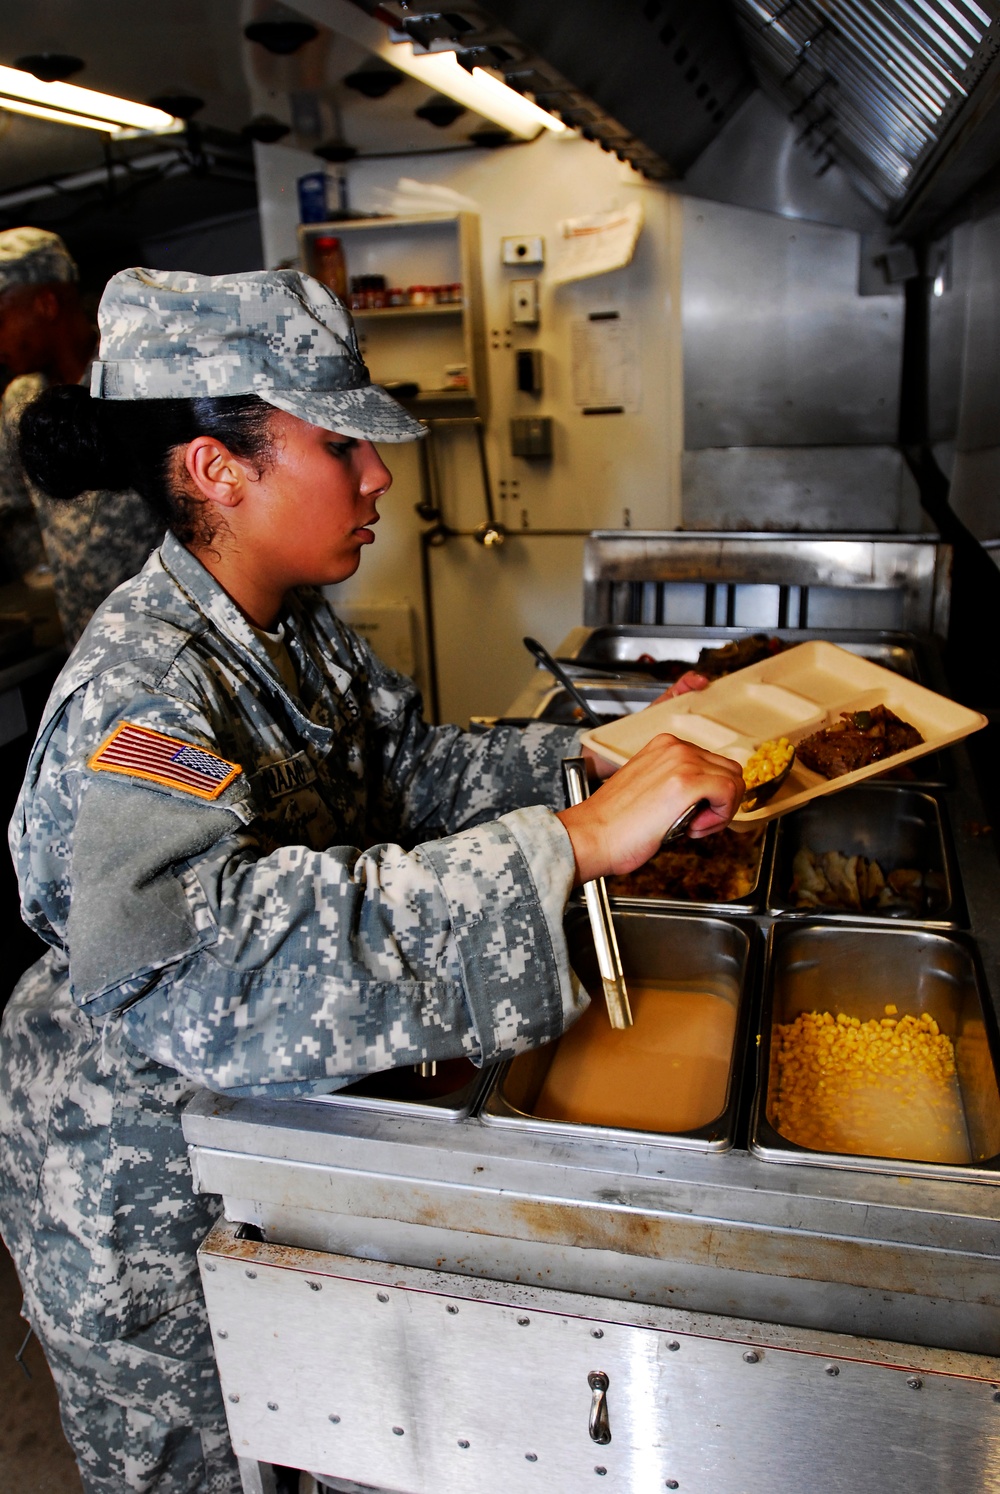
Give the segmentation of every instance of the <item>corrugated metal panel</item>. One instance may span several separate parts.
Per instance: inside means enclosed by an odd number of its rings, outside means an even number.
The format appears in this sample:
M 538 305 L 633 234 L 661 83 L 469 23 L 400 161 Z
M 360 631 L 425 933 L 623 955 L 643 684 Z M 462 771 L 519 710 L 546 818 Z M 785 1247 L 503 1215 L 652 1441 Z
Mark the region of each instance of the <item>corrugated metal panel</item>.
M 996 0 L 779 0 L 732 0 L 753 66 L 764 89 L 790 107 L 792 117 L 802 121 L 802 139 L 814 152 L 819 173 L 835 161 L 846 168 L 869 198 L 884 210 L 903 196 L 915 170 L 944 131 L 1000 48 L 1000 3 Z

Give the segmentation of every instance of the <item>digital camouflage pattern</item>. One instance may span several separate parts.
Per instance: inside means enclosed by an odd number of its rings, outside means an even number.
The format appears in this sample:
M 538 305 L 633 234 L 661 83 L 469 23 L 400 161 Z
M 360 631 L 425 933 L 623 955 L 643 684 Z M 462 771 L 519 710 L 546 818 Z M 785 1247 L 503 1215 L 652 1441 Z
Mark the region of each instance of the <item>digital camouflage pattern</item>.
M 0 419 L 0 553 L 13 575 L 22 576 L 44 562 L 51 568 L 58 611 L 67 645 L 75 644 L 96 608 L 121 582 L 136 574 L 163 537 L 163 527 L 135 492 L 90 491 L 70 502 L 53 500 L 26 479 L 16 446 L 23 409 L 48 386 L 44 374 L 30 374 L 16 379 L 4 390 Z
M 101 606 L 52 692 L 10 830 L 26 920 L 52 948 L 21 980 L 5 1015 L 0 1046 L 0 1122 L 3 1219 L 29 1305 L 70 1332 L 103 1342 L 130 1334 L 198 1294 L 194 1250 L 212 1222 L 210 1201 L 193 1194 L 179 1115 L 194 1086 L 276 1096 L 331 1092 L 357 1076 L 397 1064 L 466 1054 L 478 1062 L 502 1058 L 557 1036 L 585 1002 L 569 970 L 561 920 L 575 869 L 569 839 L 551 808 L 561 803 L 559 759 L 577 750 L 578 733 L 563 727 L 500 728 L 480 736 L 423 724 L 417 688 L 390 670 L 308 589 L 293 597 L 282 620 L 300 691 L 293 695 L 237 607 L 171 535 L 142 571 Z M 243 766 L 240 774 L 214 803 L 140 779 L 89 770 L 89 758 L 122 720 L 192 742 Z
M 45 1350 L 59 1394 L 63 1427 L 78 1460 L 85 1494 L 240 1494 L 242 1486 L 230 1439 L 204 1302 L 196 1298 L 165 1314 L 129 1338 L 97 1343 L 68 1332 L 63 1326 L 36 1314 L 34 1325 Z
M 108 399 L 198 398 L 255 394 L 268 403 L 310 423 L 347 435 L 379 442 L 409 441 L 426 432 L 382 387 L 373 385 L 360 353 L 350 312 L 328 287 L 296 270 L 266 271 L 217 276 L 134 268 L 117 273 L 106 286 L 98 313 L 101 335 L 99 360 L 93 365 L 92 395 Z
M 0 294 L 15 286 L 29 284 L 47 284 L 77 280 L 77 266 L 59 235 L 37 227 L 24 226 L 0 231 Z

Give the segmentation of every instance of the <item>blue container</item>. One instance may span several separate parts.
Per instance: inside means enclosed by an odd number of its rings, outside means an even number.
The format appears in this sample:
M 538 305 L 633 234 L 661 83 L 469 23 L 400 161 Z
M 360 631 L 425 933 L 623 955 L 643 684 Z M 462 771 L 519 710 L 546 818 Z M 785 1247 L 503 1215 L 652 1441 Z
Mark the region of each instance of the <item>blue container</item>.
M 318 171 L 303 175 L 298 179 L 299 217 L 301 223 L 314 223 L 327 221 L 329 216 L 328 203 L 328 177 L 326 171 Z

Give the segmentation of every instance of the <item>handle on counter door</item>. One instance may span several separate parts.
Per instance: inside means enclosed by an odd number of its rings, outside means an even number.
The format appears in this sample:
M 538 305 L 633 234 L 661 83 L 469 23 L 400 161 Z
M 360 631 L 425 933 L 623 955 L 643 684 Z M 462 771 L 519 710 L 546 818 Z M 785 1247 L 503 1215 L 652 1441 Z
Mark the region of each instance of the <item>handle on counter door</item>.
M 607 1402 L 607 1392 L 609 1388 L 609 1376 L 601 1371 L 593 1371 L 588 1376 L 588 1384 L 592 1393 L 592 1397 L 588 1428 L 591 1439 L 601 1446 L 609 1444 L 612 1440 Z
M 608 896 L 603 877 L 583 884 L 583 890 L 595 945 L 604 994 L 611 1026 L 617 1029 L 626 1029 L 634 1025 Z M 590 795 L 585 761 L 581 756 L 563 759 L 562 766 L 565 788 L 570 805 L 580 804 Z

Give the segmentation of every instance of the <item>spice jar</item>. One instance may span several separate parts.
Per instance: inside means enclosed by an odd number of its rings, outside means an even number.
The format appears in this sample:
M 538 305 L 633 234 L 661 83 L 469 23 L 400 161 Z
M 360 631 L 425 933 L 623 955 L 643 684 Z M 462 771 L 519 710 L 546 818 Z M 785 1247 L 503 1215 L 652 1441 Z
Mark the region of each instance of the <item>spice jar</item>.
M 343 300 L 347 299 L 347 280 L 346 265 L 341 241 L 337 236 L 319 235 L 313 241 L 313 260 L 316 278 L 321 281 Z

